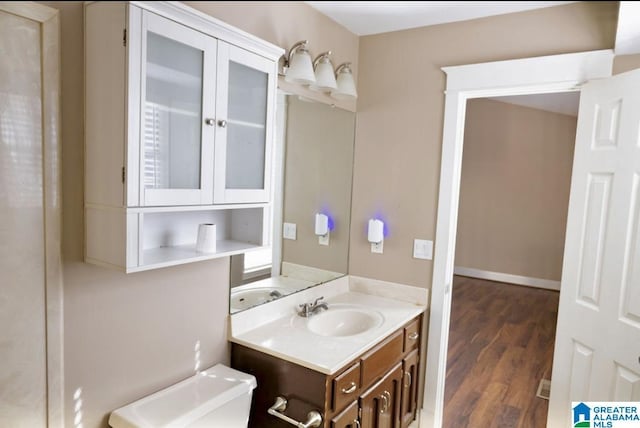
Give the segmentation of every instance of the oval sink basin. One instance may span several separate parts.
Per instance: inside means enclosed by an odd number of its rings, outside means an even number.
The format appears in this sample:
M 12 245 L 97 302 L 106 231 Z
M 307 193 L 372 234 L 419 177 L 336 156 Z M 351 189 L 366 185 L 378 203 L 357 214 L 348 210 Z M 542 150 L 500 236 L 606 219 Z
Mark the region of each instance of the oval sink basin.
M 384 318 L 381 313 L 367 308 L 349 305 L 345 306 L 335 304 L 329 306 L 329 310 L 324 311 L 308 319 L 306 326 L 309 331 L 322 336 L 340 337 L 357 335 L 380 326 L 383 322 Z
M 285 288 L 277 287 L 265 287 L 263 288 L 255 288 L 242 290 L 235 292 L 232 291 L 230 305 L 232 310 L 242 310 L 247 309 L 253 306 L 273 300 L 283 296 L 288 293 Z

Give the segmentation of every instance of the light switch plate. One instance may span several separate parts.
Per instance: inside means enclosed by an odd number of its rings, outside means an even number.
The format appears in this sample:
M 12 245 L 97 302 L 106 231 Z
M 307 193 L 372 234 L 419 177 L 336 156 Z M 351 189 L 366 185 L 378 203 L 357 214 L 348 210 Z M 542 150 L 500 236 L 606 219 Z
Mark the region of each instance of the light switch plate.
M 433 256 L 433 241 L 427 240 L 418 239 L 414 239 L 413 257 L 417 259 L 421 259 L 432 260 Z
M 286 239 L 292 240 L 296 240 L 297 236 L 297 225 L 293 223 L 285 223 L 287 222 L 283 223 L 283 238 Z

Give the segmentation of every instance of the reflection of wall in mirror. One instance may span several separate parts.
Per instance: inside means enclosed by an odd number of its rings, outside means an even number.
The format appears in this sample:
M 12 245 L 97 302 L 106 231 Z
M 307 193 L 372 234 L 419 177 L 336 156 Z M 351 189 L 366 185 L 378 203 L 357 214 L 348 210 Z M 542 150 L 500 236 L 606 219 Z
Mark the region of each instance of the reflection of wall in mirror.
M 351 112 L 320 103 L 303 101 L 296 96 L 287 96 L 288 110 L 287 115 L 283 221 L 297 224 L 297 240 L 283 240 L 282 261 L 347 274 L 353 161 L 355 114 Z M 315 213 L 323 213 L 329 215 L 332 228 L 328 246 L 320 245 L 314 231 Z

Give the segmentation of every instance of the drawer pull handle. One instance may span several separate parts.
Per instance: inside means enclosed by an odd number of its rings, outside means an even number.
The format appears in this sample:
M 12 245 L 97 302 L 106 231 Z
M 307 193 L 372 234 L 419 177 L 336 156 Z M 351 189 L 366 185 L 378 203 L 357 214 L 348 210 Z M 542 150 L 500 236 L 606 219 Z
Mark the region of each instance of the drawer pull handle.
M 356 386 L 355 382 L 351 382 L 348 388 L 343 388 L 342 387 L 341 392 L 345 394 L 349 394 L 354 393 L 357 388 L 357 384 Z
M 380 397 L 383 402 L 382 407 L 381 405 L 380 413 L 383 414 L 387 411 L 389 403 L 389 400 L 386 394 L 387 392 L 386 390 L 384 393 L 380 395 Z
M 412 383 L 412 380 L 411 373 L 407 371 L 405 373 L 406 378 L 405 385 L 406 388 L 410 387 Z
M 361 428 L 361 427 L 360 423 L 358 419 L 355 419 L 352 426 L 355 426 L 357 428 Z
M 408 338 L 411 340 L 415 340 L 418 339 L 419 335 L 417 332 L 412 332 L 414 333 L 409 334 Z
M 275 403 L 267 410 L 268 414 L 272 415 L 298 428 L 313 428 L 321 426 L 322 422 L 323 422 L 321 414 L 317 411 L 313 410 L 308 413 L 306 422 L 300 422 L 282 413 L 286 410 L 288 402 L 287 402 L 286 398 L 278 396 L 276 399 Z

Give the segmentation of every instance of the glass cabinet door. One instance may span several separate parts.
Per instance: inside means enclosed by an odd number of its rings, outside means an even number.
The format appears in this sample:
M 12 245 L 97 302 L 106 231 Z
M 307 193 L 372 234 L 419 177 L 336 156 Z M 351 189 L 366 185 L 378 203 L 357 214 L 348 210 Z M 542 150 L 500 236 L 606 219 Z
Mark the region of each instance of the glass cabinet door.
M 144 11 L 143 18 L 141 97 L 141 150 L 140 183 L 143 206 L 212 204 L 213 200 L 213 156 L 215 132 L 215 84 L 217 40 L 169 20 Z
M 268 202 L 270 196 L 271 174 L 271 157 L 273 141 L 273 123 L 276 80 L 274 63 L 260 56 L 220 41 L 218 45 L 217 125 L 216 132 L 214 183 L 214 203 L 237 203 Z

